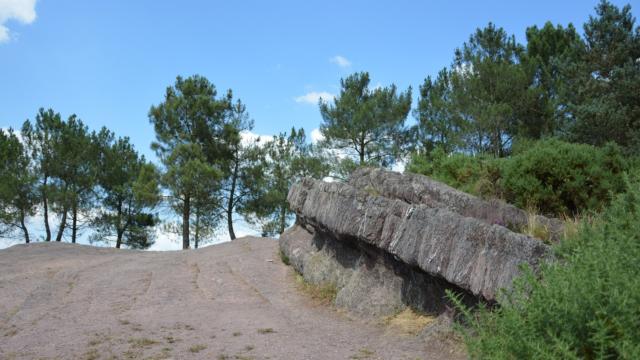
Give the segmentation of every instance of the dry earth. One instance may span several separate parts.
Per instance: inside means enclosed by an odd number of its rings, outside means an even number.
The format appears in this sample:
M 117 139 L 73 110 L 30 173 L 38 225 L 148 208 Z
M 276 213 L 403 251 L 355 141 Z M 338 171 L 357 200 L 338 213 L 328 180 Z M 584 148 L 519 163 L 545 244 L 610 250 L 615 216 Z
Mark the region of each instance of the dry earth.
M 185 252 L 145 252 L 99 248 L 79 245 L 48 243 L 15 246 L 0 252 L 0 359 L 7 359 L 286 359 L 464 359 L 457 343 L 430 341 L 407 335 L 375 322 L 352 318 L 331 307 L 315 303 L 297 287 L 292 270 L 281 262 L 277 254 L 277 242 L 272 239 L 244 238 L 233 242 Z

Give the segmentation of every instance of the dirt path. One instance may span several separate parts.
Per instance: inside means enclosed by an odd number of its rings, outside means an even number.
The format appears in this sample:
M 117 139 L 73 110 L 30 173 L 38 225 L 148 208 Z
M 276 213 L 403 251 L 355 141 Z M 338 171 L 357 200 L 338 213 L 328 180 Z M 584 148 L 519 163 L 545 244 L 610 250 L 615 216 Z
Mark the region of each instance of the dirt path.
M 435 348 L 416 338 L 395 333 L 381 326 L 350 318 L 332 308 L 315 304 L 296 288 L 290 268 L 282 264 L 277 255 L 277 242 L 271 239 L 245 238 L 233 242 L 185 252 L 138 252 L 65 244 L 45 244 L 21 245 L 0 251 L 0 359 L 201 359 L 427 359 L 456 358 L 445 348 Z

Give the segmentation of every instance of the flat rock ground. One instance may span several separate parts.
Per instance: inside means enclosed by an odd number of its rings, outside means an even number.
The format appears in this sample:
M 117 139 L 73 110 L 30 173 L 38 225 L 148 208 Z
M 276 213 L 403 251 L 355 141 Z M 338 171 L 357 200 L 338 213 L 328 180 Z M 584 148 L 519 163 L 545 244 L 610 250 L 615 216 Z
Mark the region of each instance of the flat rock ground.
M 272 239 L 244 238 L 233 242 L 197 250 L 174 252 L 144 252 L 55 243 L 20 245 L 0 251 L 0 359 L 126 359 L 130 358 L 175 359 L 447 359 L 464 357 L 456 346 L 429 341 L 401 333 L 375 322 L 353 318 L 329 306 L 319 304 L 299 289 L 291 269 L 283 264 L 277 254 L 277 242 Z

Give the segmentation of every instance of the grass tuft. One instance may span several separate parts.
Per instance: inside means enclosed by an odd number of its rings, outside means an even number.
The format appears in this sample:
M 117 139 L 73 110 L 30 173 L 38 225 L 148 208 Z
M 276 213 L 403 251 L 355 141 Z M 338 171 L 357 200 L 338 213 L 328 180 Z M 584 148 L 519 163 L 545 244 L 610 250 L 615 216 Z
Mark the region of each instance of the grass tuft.
M 288 266 L 290 265 L 290 258 L 281 250 L 279 250 L 279 255 L 282 262 L 283 263 Z
M 333 304 L 336 298 L 338 290 L 335 284 L 332 283 L 314 284 L 306 281 L 302 275 L 296 273 L 296 282 L 300 290 L 305 293 L 313 299 L 319 302 L 324 305 Z
M 201 344 L 197 344 L 192 346 L 188 349 L 191 353 L 198 353 L 201 351 L 206 349 L 208 347 L 205 345 Z
M 406 309 L 394 315 L 387 317 L 384 321 L 385 324 L 404 333 L 415 335 L 419 334 L 426 326 L 435 321 L 435 317 L 421 313 L 407 307 Z

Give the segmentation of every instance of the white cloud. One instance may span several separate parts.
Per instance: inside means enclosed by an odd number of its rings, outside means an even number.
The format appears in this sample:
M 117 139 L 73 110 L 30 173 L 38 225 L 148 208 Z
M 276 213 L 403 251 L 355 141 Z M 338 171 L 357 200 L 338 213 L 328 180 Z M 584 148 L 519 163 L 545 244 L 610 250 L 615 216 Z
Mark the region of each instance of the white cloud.
M 293 99 L 299 103 L 306 103 L 314 105 L 317 105 L 321 98 L 323 102 L 329 101 L 335 98 L 335 95 L 327 92 L 310 92 L 306 94 Z
M 36 14 L 35 10 L 36 0 L 0 0 L 0 43 L 6 42 L 10 40 L 13 34 L 5 24 L 10 20 L 15 20 L 25 24 L 31 24 L 36 18 Z
M 311 131 L 311 140 L 313 144 L 316 144 L 324 139 L 324 137 L 319 128 L 316 128 Z
M 337 55 L 329 59 L 330 62 L 335 64 L 339 66 L 340 67 L 345 68 L 351 66 L 351 62 L 347 59 L 344 57 L 340 55 Z
M 255 144 L 257 141 L 258 145 L 263 144 L 268 141 L 272 139 L 274 137 L 271 135 L 263 135 L 257 134 L 251 131 L 246 130 L 240 132 L 241 138 L 241 143 L 246 146 L 249 145 Z

